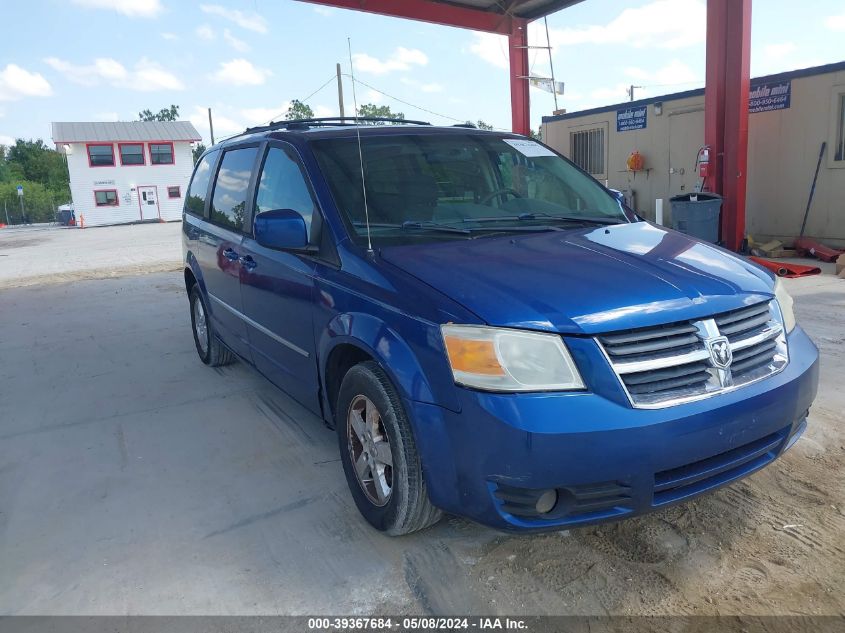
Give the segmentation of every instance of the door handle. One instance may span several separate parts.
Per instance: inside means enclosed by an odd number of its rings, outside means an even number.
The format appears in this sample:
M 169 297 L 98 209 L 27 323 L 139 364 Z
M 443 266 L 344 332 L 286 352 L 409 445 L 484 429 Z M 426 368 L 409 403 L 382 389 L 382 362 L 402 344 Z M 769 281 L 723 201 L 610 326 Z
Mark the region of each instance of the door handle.
M 257 262 L 249 255 L 239 257 L 240 264 L 249 271 L 253 270 L 257 266 Z
M 226 248 L 222 253 L 224 257 L 230 261 L 238 261 L 239 257 L 238 253 L 237 253 L 231 248 Z

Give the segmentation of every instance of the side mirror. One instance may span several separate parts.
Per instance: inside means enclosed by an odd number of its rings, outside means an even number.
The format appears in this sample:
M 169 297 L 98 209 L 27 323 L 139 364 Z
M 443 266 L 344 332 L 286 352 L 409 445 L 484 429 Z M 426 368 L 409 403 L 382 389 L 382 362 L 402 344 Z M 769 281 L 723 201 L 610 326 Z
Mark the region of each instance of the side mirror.
M 254 233 L 256 241 L 261 245 L 269 248 L 286 250 L 295 249 L 305 249 L 308 245 L 307 229 L 303 215 L 291 209 L 277 209 L 259 213 L 255 216 L 254 225 Z

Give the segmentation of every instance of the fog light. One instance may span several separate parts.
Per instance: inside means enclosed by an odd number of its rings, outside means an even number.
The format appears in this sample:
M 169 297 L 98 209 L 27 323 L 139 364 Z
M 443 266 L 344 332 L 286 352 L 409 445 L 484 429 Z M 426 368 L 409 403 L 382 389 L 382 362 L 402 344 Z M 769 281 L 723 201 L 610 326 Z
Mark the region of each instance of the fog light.
M 558 496 L 557 491 L 552 489 L 553 490 L 544 491 L 538 499 L 535 506 L 536 511 L 541 514 L 545 514 L 551 511 L 556 505 Z

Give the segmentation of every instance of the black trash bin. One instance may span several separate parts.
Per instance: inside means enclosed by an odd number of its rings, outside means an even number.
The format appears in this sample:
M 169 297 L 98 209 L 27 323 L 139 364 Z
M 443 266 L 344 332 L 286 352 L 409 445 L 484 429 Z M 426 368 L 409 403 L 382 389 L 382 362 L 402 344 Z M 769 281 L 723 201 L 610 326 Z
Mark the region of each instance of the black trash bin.
M 707 242 L 714 243 L 719 242 L 719 227 L 722 198 L 718 194 L 701 192 L 675 196 L 670 199 L 672 218 L 672 228 Z

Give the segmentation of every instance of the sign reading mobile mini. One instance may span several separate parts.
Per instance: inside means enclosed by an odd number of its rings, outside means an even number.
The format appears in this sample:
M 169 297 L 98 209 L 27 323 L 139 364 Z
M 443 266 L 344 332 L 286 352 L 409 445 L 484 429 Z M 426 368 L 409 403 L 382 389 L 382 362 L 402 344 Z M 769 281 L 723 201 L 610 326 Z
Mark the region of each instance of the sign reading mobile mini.
M 766 83 L 753 85 L 750 90 L 749 101 L 749 113 L 754 113 L 778 110 L 789 109 L 791 105 L 791 81 L 787 80 L 782 82 Z
M 647 106 L 632 108 L 628 108 L 617 110 L 617 132 L 622 132 L 647 128 Z

